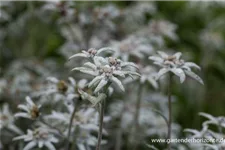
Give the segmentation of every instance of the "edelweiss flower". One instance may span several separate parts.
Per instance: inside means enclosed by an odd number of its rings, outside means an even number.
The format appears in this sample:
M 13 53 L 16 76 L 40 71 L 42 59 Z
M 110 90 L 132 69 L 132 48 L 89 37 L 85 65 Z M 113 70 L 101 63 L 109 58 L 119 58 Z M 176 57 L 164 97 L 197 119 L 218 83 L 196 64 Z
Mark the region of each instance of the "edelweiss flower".
M 98 132 L 98 119 L 99 115 L 97 111 L 93 108 L 92 108 L 88 107 L 90 108 L 80 109 L 76 112 L 72 122 L 72 126 L 71 131 L 72 133 L 76 134 L 77 145 L 79 150 L 83 150 L 82 147 L 91 146 L 95 146 L 97 142 L 97 138 L 93 135 L 91 134 L 94 132 Z M 70 122 L 70 118 L 72 114 L 73 109 L 72 109 L 67 113 L 57 112 L 53 111 L 51 115 L 46 116 L 45 119 L 55 121 L 60 124 L 63 123 L 67 128 Z M 108 122 L 110 119 L 110 117 L 104 117 L 104 122 Z M 105 129 L 103 129 L 103 134 L 106 135 L 107 135 L 107 133 Z M 65 130 L 64 133 L 66 137 L 68 133 L 68 130 Z M 79 133 L 74 133 L 76 128 L 80 129 L 79 130 L 75 131 Z M 75 139 L 71 138 L 71 142 Z M 104 141 L 101 143 L 104 144 Z
M 65 101 L 65 104 L 69 104 L 73 103 L 74 98 L 78 98 L 79 96 L 79 94 L 77 92 L 78 89 L 82 89 L 85 88 L 87 81 L 88 80 L 83 79 L 77 82 L 71 77 L 68 78 L 68 82 L 67 80 L 60 80 L 54 77 L 48 77 L 47 80 L 48 82 L 46 86 L 44 86 L 43 90 L 39 91 L 36 95 L 41 95 L 43 99 L 42 100 L 43 104 L 44 103 L 49 101 L 46 101 L 46 97 L 51 96 L 52 96 L 53 101 L 56 102 L 63 100 L 64 103 Z
M 149 26 L 150 28 L 150 32 L 154 34 L 159 35 L 165 36 L 173 40 L 176 40 L 177 38 L 177 34 L 176 36 L 175 31 L 177 27 L 176 25 L 168 21 L 164 20 L 155 20 L 151 21 Z
M 43 148 L 41 147 L 45 146 L 50 150 L 56 150 L 53 144 L 51 143 L 56 143 L 58 142 L 58 138 L 57 140 L 52 133 L 50 133 L 48 129 L 43 128 L 39 127 L 41 128 L 38 128 L 33 131 L 28 129 L 26 135 L 19 136 L 13 139 L 13 140 L 17 140 L 24 139 L 25 143 L 26 142 L 30 141 L 24 148 L 23 150 L 30 150 L 34 148 L 36 146 L 40 147 L 38 148 Z
M 119 86 L 120 90 L 125 91 L 124 86 L 123 88 L 122 82 L 116 77 L 121 77 L 125 78 L 126 75 L 131 75 L 129 76 L 135 75 L 139 76 L 139 74 L 133 71 L 127 69 L 129 69 L 128 66 L 136 66 L 135 64 L 128 62 L 123 62 L 120 60 L 110 57 L 107 59 L 97 56 L 98 57 L 94 57 L 94 64 L 90 62 L 85 63 L 84 66 L 85 67 L 77 67 L 71 70 L 78 70 L 84 73 L 89 74 L 95 76 L 95 78 L 89 83 L 88 87 L 92 88 L 95 87 L 95 88 L 94 92 L 96 93 L 100 91 L 103 87 L 110 83 L 114 83 L 118 88 Z
M 93 48 L 88 49 L 87 51 L 83 50 L 82 49 L 82 53 L 78 53 L 73 55 L 69 58 L 69 60 L 76 57 L 79 57 L 92 58 L 95 56 L 99 56 L 99 54 L 103 52 L 108 52 L 106 51 L 110 52 L 114 52 L 114 50 L 108 47 L 104 47 L 106 48 L 102 48 L 98 50 L 97 50 Z
M 30 97 L 27 96 L 26 98 L 27 104 L 25 105 L 21 105 L 23 104 L 18 105 L 18 108 L 25 111 L 26 112 L 20 112 L 15 114 L 15 117 L 21 117 L 30 119 L 34 119 L 38 118 L 40 114 L 39 109 L 41 107 L 40 105 L 38 106 L 35 104 L 33 102 Z
M 3 111 L 0 111 L 0 129 L 1 133 L 3 130 L 1 129 L 6 128 L 7 128 L 12 131 L 18 134 L 22 134 L 22 132 L 14 123 L 14 118 L 12 114 L 9 110 L 9 108 L 8 104 L 4 104 L 2 109 L 1 110 Z
M 184 60 L 180 59 L 182 54 L 181 52 L 178 52 L 173 55 L 168 55 L 165 53 L 161 51 L 158 51 L 159 56 L 150 56 L 149 59 L 153 60 L 155 64 L 163 68 L 161 69 L 160 69 L 157 75 L 156 79 L 159 79 L 160 77 L 168 72 L 172 72 L 173 73 L 180 78 L 180 82 L 183 83 L 187 75 L 194 79 L 198 81 L 199 83 L 204 84 L 201 78 L 193 72 L 192 71 L 191 69 L 192 67 L 200 70 L 200 67 L 194 63 L 192 62 L 185 62 Z

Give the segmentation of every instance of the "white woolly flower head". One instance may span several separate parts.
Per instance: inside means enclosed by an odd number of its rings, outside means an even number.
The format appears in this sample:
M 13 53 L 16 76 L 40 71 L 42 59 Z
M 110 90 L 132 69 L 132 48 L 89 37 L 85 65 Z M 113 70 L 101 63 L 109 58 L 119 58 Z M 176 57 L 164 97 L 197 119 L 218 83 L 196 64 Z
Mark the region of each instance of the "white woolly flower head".
M 58 139 L 54 137 L 54 134 L 50 132 L 50 130 L 46 128 L 40 127 L 33 130 L 27 130 L 27 134 L 20 136 L 14 138 L 13 140 L 19 140 L 23 139 L 25 142 L 29 142 L 24 148 L 23 150 L 30 150 L 37 146 L 40 148 L 44 147 L 44 146 L 48 148 L 50 150 L 56 150 L 53 144 L 51 143 L 57 143 L 58 141 Z
M 11 113 L 9 109 L 9 105 L 7 104 L 3 104 L 2 110 L 1 108 L 0 111 L 0 128 L 1 132 L 3 132 L 3 128 L 6 128 L 18 134 L 22 134 L 22 132 L 14 123 L 14 117 L 12 113 Z
M 119 77 L 125 78 L 127 74 L 128 75 L 132 77 L 134 75 L 138 76 L 140 75 L 136 72 L 129 69 L 131 67 L 135 67 L 137 66 L 133 63 L 129 62 L 124 62 L 118 59 L 112 57 L 106 58 L 105 58 L 98 56 L 94 56 L 93 58 L 93 62 L 86 62 L 83 67 L 76 67 L 73 69 L 71 70 L 77 70 L 84 73 L 94 76 L 94 77 L 87 87 L 91 88 L 95 88 L 94 93 L 96 93 L 100 91 L 103 87 L 112 83 L 122 91 L 125 91 L 125 89 L 122 83 L 119 79 Z
M 15 114 L 15 117 L 21 117 L 31 119 L 37 119 L 39 117 L 40 113 L 39 108 L 41 107 L 40 105 L 38 106 L 33 102 L 29 96 L 26 97 L 26 103 L 27 101 L 26 105 L 21 104 L 17 106 L 19 107 L 18 108 L 26 112 L 19 112 Z
M 186 75 L 198 81 L 199 83 L 204 84 L 202 80 L 198 75 L 193 72 L 192 72 L 191 68 L 195 68 L 199 70 L 201 69 L 199 66 L 192 62 L 185 62 L 182 58 L 181 60 L 182 53 L 180 52 L 178 52 L 173 55 L 169 55 L 161 51 L 159 51 L 157 52 L 159 56 L 150 56 L 149 59 L 154 61 L 153 63 L 156 65 L 160 66 L 161 68 L 158 73 L 156 77 L 156 79 L 158 79 L 165 74 L 169 72 L 171 72 L 180 78 L 180 82 L 182 83 L 185 81 L 186 77 Z

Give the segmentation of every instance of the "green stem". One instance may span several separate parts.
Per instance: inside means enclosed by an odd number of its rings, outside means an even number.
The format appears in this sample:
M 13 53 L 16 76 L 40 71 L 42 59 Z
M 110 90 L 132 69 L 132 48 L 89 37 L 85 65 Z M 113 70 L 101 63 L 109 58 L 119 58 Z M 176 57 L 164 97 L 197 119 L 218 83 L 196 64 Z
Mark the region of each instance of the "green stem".
M 171 131 L 172 117 L 172 106 L 171 97 L 171 93 L 172 79 L 172 75 L 170 72 L 169 77 L 168 92 L 168 108 L 169 112 L 168 123 L 168 135 L 167 139 L 170 140 L 171 140 Z M 168 150 L 172 149 L 171 148 L 171 142 L 169 142 L 167 146 L 168 148 Z
M 67 142 L 66 149 L 69 150 L 70 140 L 69 141 L 70 138 L 72 125 L 73 121 L 77 108 L 77 103 L 76 101 L 74 108 L 74 109 L 70 118 L 70 123 L 69 124 L 67 138 Z
M 99 129 L 98 136 L 98 140 L 96 148 L 96 150 L 100 150 L 100 148 L 102 137 L 102 132 L 103 126 L 104 114 L 105 100 L 104 98 L 101 103 L 99 105 L 100 109 L 99 116 Z M 108 95 L 107 92 L 108 94 L 108 89 L 111 84 L 112 83 L 108 83 L 105 87 L 103 91 L 106 95 Z
M 103 122 L 104 116 L 104 110 L 105 100 L 103 100 L 100 105 L 100 111 L 99 126 L 98 141 L 96 148 L 96 150 L 100 150 L 100 148 L 102 137 Z
M 137 146 L 137 144 L 134 139 L 137 137 L 137 133 L 139 126 L 139 117 L 141 105 L 142 93 L 143 85 L 141 84 L 139 84 L 138 92 L 137 95 L 135 111 L 134 122 L 133 134 L 131 136 L 131 141 L 129 142 L 134 143 L 130 145 L 134 145 L 132 147 L 133 150 L 135 150 Z

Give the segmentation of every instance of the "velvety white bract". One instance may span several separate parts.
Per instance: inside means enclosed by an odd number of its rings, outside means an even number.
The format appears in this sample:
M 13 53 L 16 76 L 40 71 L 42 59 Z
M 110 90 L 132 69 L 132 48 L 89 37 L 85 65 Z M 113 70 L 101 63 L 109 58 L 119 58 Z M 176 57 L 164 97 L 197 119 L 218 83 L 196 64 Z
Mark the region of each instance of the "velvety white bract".
M 200 67 L 196 64 L 192 62 L 185 62 L 182 58 L 181 60 L 182 53 L 180 52 L 178 52 L 173 55 L 169 55 L 164 52 L 160 51 L 158 51 L 158 56 L 150 56 L 149 58 L 151 61 L 152 59 L 154 64 L 159 66 L 161 68 L 158 73 L 156 77 L 156 81 L 157 80 L 162 76 L 168 72 L 171 72 L 180 78 L 180 82 L 182 83 L 185 81 L 186 77 L 187 76 L 188 76 L 194 79 L 199 82 L 199 83 L 204 84 L 202 80 L 198 75 L 193 72 L 192 72 L 191 68 L 195 68 L 199 70 L 200 70 Z

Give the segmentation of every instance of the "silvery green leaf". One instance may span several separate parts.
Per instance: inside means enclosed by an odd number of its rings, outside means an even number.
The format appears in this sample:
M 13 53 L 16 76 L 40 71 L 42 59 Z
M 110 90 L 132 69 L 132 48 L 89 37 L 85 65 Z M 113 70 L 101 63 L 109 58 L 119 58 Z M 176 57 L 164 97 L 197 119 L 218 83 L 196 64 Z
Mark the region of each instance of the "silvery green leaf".
M 73 86 L 77 85 L 76 84 L 76 80 L 75 82 L 74 78 L 70 77 L 68 79 Z
M 184 65 L 189 67 L 193 67 L 198 69 L 201 70 L 201 68 L 196 64 L 192 62 L 185 62 L 185 64 Z
M 152 78 L 153 77 L 148 77 L 147 79 L 150 83 L 155 89 L 158 89 L 158 83 L 156 82 L 157 81 Z
M 216 118 L 211 115 L 206 113 L 200 112 L 199 115 L 202 116 L 203 116 L 209 119 L 210 120 L 216 120 Z
M 69 56 L 69 60 L 76 57 L 87 57 L 85 58 L 89 57 L 85 54 L 83 53 L 78 53 L 76 54 L 75 54 L 70 57 Z
M 204 83 L 202 79 L 196 74 L 191 71 L 185 70 L 183 71 L 190 77 L 196 80 L 200 83 L 204 85 Z
M 113 74 L 121 77 L 125 77 L 124 71 L 116 70 L 115 71 L 114 69 Z
M 97 51 L 97 55 L 98 55 L 103 52 L 105 51 L 110 52 L 115 52 L 114 49 L 113 49 L 109 47 L 106 47 L 102 48 Z
M 47 77 L 47 79 L 46 80 L 51 82 L 54 83 L 58 83 L 59 81 L 57 78 L 53 77 Z
M 183 83 L 184 82 L 186 77 L 184 71 L 182 69 L 178 68 L 173 68 L 169 70 L 174 73 L 174 74 L 180 78 L 180 82 Z
M 160 69 L 156 76 L 156 80 L 158 80 L 158 79 L 169 71 L 169 69 L 165 68 L 161 68 L 163 69 Z
M 199 134 L 199 131 L 198 130 L 190 129 L 184 129 L 184 132 L 189 132 L 194 134 L 195 135 Z
M 111 80 L 112 82 L 116 84 L 116 86 L 117 86 L 124 92 L 125 91 L 124 86 L 123 86 L 121 81 L 117 78 L 113 76 L 112 75 Z
M 96 65 L 90 62 L 87 62 L 83 65 L 90 68 L 94 70 L 96 70 L 98 68 L 95 66 Z
M 164 59 L 168 57 L 168 56 L 165 52 L 159 51 L 156 52 Z
M 95 65 L 99 67 L 99 66 L 103 66 L 108 64 L 108 62 L 105 58 L 98 56 L 96 56 L 95 55 L 94 60 Z
M 23 150 L 30 150 L 36 146 L 36 141 L 32 141 L 30 142 L 25 146 Z
M 214 150 L 220 150 L 220 148 L 218 146 L 210 144 L 205 144 L 203 143 L 202 145 L 213 149 Z
M 165 67 L 164 66 L 162 63 L 158 62 L 154 62 L 152 63 L 161 67 Z
M 174 55 L 176 59 L 179 60 L 182 55 L 182 53 L 180 52 L 178 52 L 173 55 L 173 57 Z
M 154 61 L 162 63 L 164 60 L 162 58 L 155 56 L 150 56 L 149 59 Z
M 95 105 L 97 104 L 102 100 L 100 99 L 95 98 L 97 97 L 92 96 L 85 92 L 81 90 L 78 90 L 78 91 L 81 95 L 82 99 L 87 100 L 91 102 L 93 106 L 97 106 Z
M 100 82 L 102 78 L 103 80 L 104 76 L 97 76 L 89 83 L 88 87 L 90 88 L 94 86 Z
M 121 65 L 121 67 L 131 66 L 136 68 L 140 68 L 134 63 L 130 62 L 122 62 Z
M 183 65 L 181 68 L 186 70 L 191 71 L 191 68 L 187 66 Z
M 103 78 L 95 89 L 94 92 L 95 93 L 99 92 L 108 82 L 105 78 Z
M 123 71 L 124 74 L 132 75 L 136 75 L 136 76 L 140 77 L 142 76 L 138 73 L 133 71 Z
M 77 70 L 84 73 L 95 76 L 99 75 L 98 74 L 98 73 L 94 71 L 89 69 L 90 68 L 80 67 L 75 67 L 77 68 L 73 68 L 72 71 Z
M 152 150 L 157 150 L 159 149 L 154 146 L 155 145 L 146 144 L 146 146 Z
M 44 143 L 46 147 L 50 150 L 56 150 L 52 143 L 48 141 L 47 141 Z

